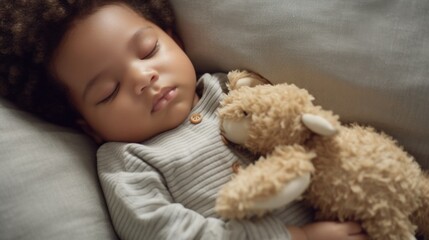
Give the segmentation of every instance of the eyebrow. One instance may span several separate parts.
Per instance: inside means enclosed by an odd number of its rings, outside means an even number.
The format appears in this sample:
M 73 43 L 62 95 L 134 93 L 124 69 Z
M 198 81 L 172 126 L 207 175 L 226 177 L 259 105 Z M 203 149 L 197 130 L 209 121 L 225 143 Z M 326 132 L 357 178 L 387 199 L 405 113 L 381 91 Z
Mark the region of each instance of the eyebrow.
M 100 76 L 105 73 L 103 72 L 105 71 L 101 71 L 89 80 L 85 87 L 82 95 L 82 99 L 85 100 L 90 89 L 100 80 Z M 140 35 L 141 35 L 147 30 L 153 28 L 150 26 L 145 26 L 140 28 L 134 33 L 133 34 L 130 39 L 127 43 L 127 45 L 137 41 Z
M 148 30 L 148 29 L 152 29 L 152 27 L 150 26 L 146 26 L 139 28 L 133 35 L 130 40 L 130 43 L 132 43 L 138 40 L 140 36 L 140 35 L 144 34 L 142 33 Z

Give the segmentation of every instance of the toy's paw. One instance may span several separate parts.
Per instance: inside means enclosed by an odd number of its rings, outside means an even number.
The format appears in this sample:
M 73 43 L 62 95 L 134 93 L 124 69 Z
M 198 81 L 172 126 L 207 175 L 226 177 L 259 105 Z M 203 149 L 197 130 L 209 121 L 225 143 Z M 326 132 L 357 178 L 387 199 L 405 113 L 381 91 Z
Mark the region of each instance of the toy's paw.
M 266 199 L 260 199 L 254 202 L 251 208 L 261 210 L 273 210 L 285 206 L 291 202 L 300 199 L 302 195 L 308 187 L 310 183 L 310 174 L 308 173 L 291 180 L 288 184 L 281 188 L 281 190 L 276 194 Z
M 277 208 L 282 207 L 294 200 L 297 200 L 310 184 L 310 175 L 314 170 L 311 159 L 315 157 L 314 153 L 306 151 L 303 146 L 279 146 L 268 156 L 262 157 L 253 164 L 244 169 L 240 170 L 237 175 L 220 190 L 216 204 L 216 211 L 221 217 L 228 218 L 240 218 L 255 216 L 261 216 L 266 213 Z

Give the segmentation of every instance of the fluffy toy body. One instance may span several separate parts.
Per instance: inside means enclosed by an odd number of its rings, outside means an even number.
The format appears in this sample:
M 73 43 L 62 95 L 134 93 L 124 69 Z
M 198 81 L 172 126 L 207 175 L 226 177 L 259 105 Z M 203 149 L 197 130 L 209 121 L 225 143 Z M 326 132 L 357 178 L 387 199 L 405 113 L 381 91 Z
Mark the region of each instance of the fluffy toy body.
M 236 82 L 242 79 L 253 84 L 260 76 L 243 72 L 236 71 L 229 74 L 231 86 L 239 86 L 239 89 L 232 90 L 223 101 L 219 113 L 223 135 L 229 140 L 238 144 L 261 156 L 255 163 L 240 171 L 219 193 L 216 209 L 220 215 L 226 218 L 240 218 L 263 214 L 297 199 L 302 195 L 317 211 L 318 219 L 343 221 L 350 220 L 360 222 L 371 238 L 375 240 L 398 239 L 413 239 L 416 230 L 429 239 L 429 179 L 412 157 L 403 150 L 392 138 L 369 127 L 363 127 L 355 124 L 347 126 L 341 125 L 336 115 L 313 104 L 313 98 L 306 90 L 286 84 L 244 87 Z

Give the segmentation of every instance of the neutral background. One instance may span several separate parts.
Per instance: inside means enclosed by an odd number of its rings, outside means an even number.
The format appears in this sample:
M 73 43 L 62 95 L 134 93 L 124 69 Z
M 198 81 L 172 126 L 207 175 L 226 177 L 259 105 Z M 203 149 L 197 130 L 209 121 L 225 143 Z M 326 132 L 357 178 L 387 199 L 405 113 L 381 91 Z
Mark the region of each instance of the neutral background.
M 361 1 L 327 0 L 323 1 L 273 0 L 208 1 L 172 0 L 179 18 L 179 29 L 182 34 L 187 51 L 199 71 L 228 71 L 235 68 L 246 68 L 259 72 L 273 82 L 290 82 L 309 90 L 316 98 L 317 103 L 338 113 L 344 122 L 357 122 L 371 125 L 395 137 L 425 167 L 429 169 L 429 1 L 421 0 L 365 0 Z

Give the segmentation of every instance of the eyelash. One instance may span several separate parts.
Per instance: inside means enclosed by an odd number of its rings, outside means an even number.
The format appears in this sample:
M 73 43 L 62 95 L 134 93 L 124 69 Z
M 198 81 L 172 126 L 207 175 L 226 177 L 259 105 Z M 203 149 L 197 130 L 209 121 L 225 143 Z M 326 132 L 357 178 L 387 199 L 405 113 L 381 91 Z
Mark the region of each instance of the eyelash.
M 157 41 L 155 45 L 155 46 L 150 53 L 143 58 L 143 59 L 147 59 L 150 58 L 156 54 L 159 48 L 159 42 Z
M 114 91 L 108 96 L 96 104 L 101 104 L 109 102 L 114 99 L 114 98 L 117 94 L 119 91 L 120 87 L 120 83 L 118 82 L 115 87 Z

